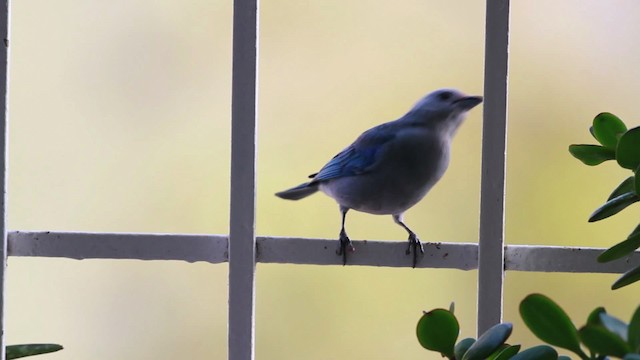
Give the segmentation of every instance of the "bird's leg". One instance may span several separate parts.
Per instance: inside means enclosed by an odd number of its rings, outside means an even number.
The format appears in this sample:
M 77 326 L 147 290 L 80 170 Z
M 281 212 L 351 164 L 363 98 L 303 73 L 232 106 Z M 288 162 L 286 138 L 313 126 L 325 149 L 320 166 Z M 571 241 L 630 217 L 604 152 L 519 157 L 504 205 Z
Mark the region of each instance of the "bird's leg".
M 402 214 L 394 215 L 393 214 L 393 218 L 396 223 L 401 226 L 407 231 L 409 235 L 408 239 L 409 243 L 409 246 L 406 252 L 407 255 L 413 253 L 413 268 L 415 268 L 417 263 L 417 253 L 419 248 L 420 253 L 424 254 L 424 250 L 422 244 L 417 236 L 403 221 Z
M 349 209 L 341 206 L 340 209 L 342 216 L 342 225 L 339 239 L 340 245 L 337 251 L 337 254 L 342 256 L 343 260 L 343 265 L 346 265 L 347 257 L 347 250 L 351 252 L 356 251 L 351 241 L 347 235 L 345 228 L 346 213 L 347 213 Z

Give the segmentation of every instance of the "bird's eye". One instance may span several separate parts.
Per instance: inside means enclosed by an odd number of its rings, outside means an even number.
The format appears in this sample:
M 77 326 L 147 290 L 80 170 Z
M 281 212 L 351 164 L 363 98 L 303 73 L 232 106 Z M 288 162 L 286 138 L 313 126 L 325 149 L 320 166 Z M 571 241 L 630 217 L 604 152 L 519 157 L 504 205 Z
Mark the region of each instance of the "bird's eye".
M 443 101 L 446 101 L 450 99 L 453 95 L 451 92 L 447 91 L 446 91 L 439 94 L 439 99 Z

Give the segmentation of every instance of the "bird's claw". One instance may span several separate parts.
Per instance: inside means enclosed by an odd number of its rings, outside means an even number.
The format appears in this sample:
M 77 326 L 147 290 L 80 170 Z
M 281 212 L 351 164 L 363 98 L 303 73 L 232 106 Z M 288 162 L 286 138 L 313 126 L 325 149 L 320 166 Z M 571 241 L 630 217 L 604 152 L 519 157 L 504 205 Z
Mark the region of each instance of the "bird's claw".
M 415 234 L 411 233 L 408 239 L 409 240 L 409 244 L 408 248 L 406 252 L 407 255 L 413 253 L 413 263 L 412 267 L 415 268 L 417 264 L 417 261 L 418 249 L 422 255 L 424 252 L 423 246 L 421 242 Z
M 342 256 L 343 261 L 343 265 L 346 265 L 347 259 L 347 251 L 351 252 L 355 252 L 355 248 L 352 243 L 352 242 L 349 238 L 345 233 L 341 233 L 339 239 L 340 245 L 337 251 L 337 254 Z

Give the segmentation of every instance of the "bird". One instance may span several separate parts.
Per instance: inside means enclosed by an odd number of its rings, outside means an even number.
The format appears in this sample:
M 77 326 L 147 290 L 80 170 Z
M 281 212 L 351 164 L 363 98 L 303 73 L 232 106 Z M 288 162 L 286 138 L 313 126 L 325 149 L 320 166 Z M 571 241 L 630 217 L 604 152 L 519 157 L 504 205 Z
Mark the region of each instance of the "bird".
M 364 132 L 351 144 L 338 153 L 316 173 L 309 175 L 310 181 L 274 194 L 282 199 L 299 200 L 320 191 L 334 199 L 339 206 L 342 219 L 337 254 L 342 256 L 343 265 L 347 264 L 347 249 L 352 253 L 355 249 L 345 229 L 346 214 L 351 210 L 377 215 L 391 215 L 394 221 L 408 233 L 409 246 L 406 253 L 413 254 L 413 268 L 417 263 L 417 252 L 425 253 L 420 238 L 404 223 L 403 214 L 419 202 L 442 177 L 449 165 L 452 139 L 469 111 L 484 101 L 482 96 L 469 96 L 455 89 L 439 89 L 428 94 L 419 100 L 406 114 L 395 120 L 378 125 Z

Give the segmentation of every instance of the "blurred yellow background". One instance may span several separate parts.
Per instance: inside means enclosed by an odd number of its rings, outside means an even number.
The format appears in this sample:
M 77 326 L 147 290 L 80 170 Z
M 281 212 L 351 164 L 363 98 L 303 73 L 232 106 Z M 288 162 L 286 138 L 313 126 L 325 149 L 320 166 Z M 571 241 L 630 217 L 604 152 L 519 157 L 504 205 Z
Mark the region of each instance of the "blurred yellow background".
M 12 2 L 10 134 L 9 226 L 14 230 L 212 233 L 228 233 L 232 1 L 114 0 L 110 1 L 22 0 Z M 296 203 L 279 200 L 272 193 L 300 183 L 366 128 L 401 116 L 422 95 L 439 87 L 454 87 L 475 95 L 483 90 L 484 1 L 276 0 L 261 3 L 259 133 L 257 225 L 258 234 L 335 238 L 339 229 L 339 212 L 331 199 L 320 195 Z M 623 239 L 637 223 L 637 206 L 601 223 L 587 224 L 586 218 L 627 174 L 611 162 L 596 168 L 585 167 L 567 153 L 569 143 L 593 142 L 587 130 L 592 118 L 601 111 L 612 111 L 632 126 L 638 125 L 640 1 L 523 0 L 512 3 L 506 236 L 509 243 L 607 247 Z M 10 258 L 7 286 L 7 342 L 58 342 L 66 347 L 62 352 L 45 356 L 49 359 L 226 359 L 227 266 L 201 263 Z M 440 359 L 419 347 L 413 331 L 422 310 L 446 306 L 454 300 L 464 336 L 475 335 L 476 272 L 374 268 L 273 265 L 258 264 L 256 305 L 256 354 L 258 359 Z M 406 220 L 424 241 L 477 242 L 480 177 L 481 108 L 473 110 L 454 141 L 452 162 L 447 174 L 422 203 L 407 213 Z M 617 275 L 507 273 L 504 320 L 516 322 L 512 343 L 537 344 L 519 320 L 517 305 L 527 293 L 540 292 L 555 298 L 581 326 L 590 310 L 602 304 L 613 314 L 628 320 L 640 297 L 640 284 L 614 292 L 607 290 Z M 386 217 L 352 213 L 348 225 L 353 239 L 405 239 L 405 232 Z

